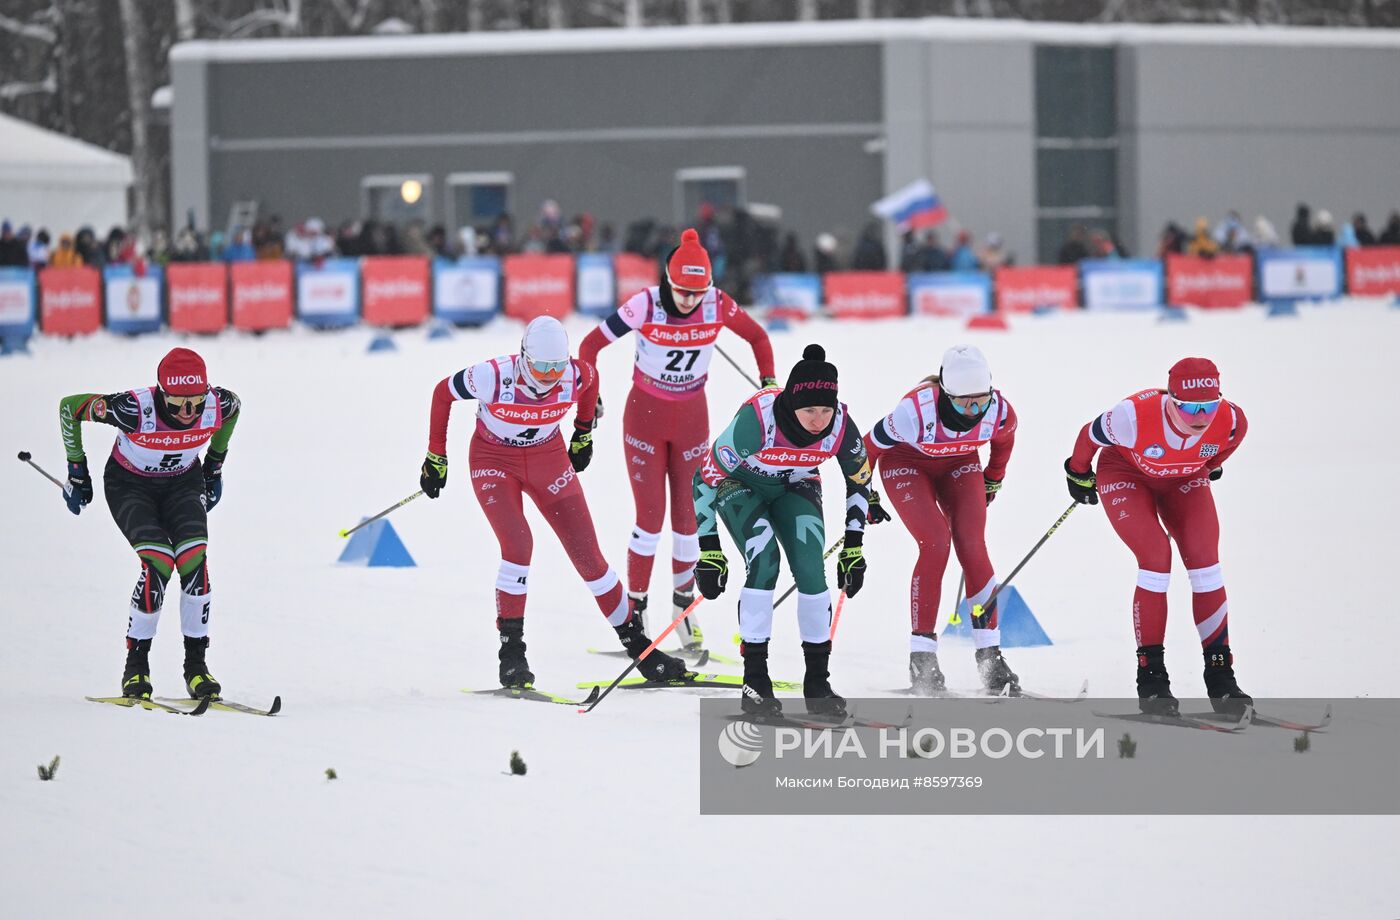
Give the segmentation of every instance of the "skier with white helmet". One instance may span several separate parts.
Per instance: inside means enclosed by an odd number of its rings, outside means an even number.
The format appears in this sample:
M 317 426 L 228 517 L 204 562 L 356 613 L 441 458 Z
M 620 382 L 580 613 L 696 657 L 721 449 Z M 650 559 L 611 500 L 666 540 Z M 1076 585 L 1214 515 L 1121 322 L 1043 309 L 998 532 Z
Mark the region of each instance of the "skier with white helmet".
M 620 579 L 602 556 L 591 516 L 577 476 L 590 462 L 598 381 L 592 364 L 571 358 L 566 331 L 557 319 L 539 316 L 526 326 L 519 354 L 502 356 L 467 367 L 438 382 L 433 394 L 428 450 L 419 481 L 426 496 L 436 499 L 447 481 L 446 435 L 451 406 L 457 400 L 478 399 L 475 430 L 471 442 L 469 460 L 473 490 L 499 541 L 502 556 L 496 582 L 499 676 L 503 688 L 530 689 L 535 678 L 527 663 L 523 629 L 533 538 L 522 508 L 522 497 L 528 495 L 552 528 L 628 653 L 635 658 L 651 644 L 638 617 L 631 616 Z M 689 673 L 679 660 L 655 650 L 639 664 L 639 671 L 652 680 L 679 680 Z M 577 404 L 577 411 L 567 449 L 559 430 L 562 419 Z
M 1014 444 L 1017 417 L 1006 398 L 992 386 L 991 371 L 984 355 L 975 346 L 959 345 L 945 351 L 939 373 L 928 377 L 903 397 L 893 411 L 875 424 L 866 437 L 867 452 L 879 469 L 889 501 L 920 546 L 911 581 L 910 673 L 913 691 L 922 696 L 945 690 L 945 680 L 938 661 L 937 622 L 942 580 L 952 547 L 966 577 L 979 675 L 988 692 L 1018 694 L 1019 680 L 1002 657 L 996 603 L 987 604 L 997 585 L 985 542 L 987 509 L 999 491 Z M 984 468 L 978 451 L 990 443 L 990 460 Z

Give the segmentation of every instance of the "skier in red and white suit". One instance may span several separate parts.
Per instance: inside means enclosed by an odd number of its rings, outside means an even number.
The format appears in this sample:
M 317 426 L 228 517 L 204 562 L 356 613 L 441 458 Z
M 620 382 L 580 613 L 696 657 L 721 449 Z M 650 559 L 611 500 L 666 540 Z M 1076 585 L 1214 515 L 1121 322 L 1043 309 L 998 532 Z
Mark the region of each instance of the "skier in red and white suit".
M 446 439 L 450 409 L 456 400 L 478 399 L 477 421 L 470 448 L 469 461 L 474 492 L 500 543 L 502 557 L 496 583 L 497 627 L 500 633 L 500 680 L 503 687 L 530 687 L 535 679 L 526 662 L 523 623 L 533 540 L 523 509 L 522 496 L 528 495 L 548 522 L 629 654 L 634 658 L 650 644 L 639 618 L 630 615 L 618 576 L 603 558 L 585 497 L 576 475 L 589 465 L 598 380 L 592 364 L 570 358 L 566 332 L 556 318 L 540 316 L 527 326 L 518 355 L 507 355 L 470 366 L 439 382 L 433 393 L 428 451 L 419 482 L 428 498 L 436 498 L 445 486 L 447 472 Z M 654 651 L 638 667 L 650 679 L 678 679 L 686 673 L 683 662 Z M 567 449 L 559 430 L 560 422 L 577 402 L 574 436 Z
M 1019 692 L 1018 680 L 1001 655 L 996 602 L 984 609 L 997 584 L 985 541 L 987 509 L 998 493 L 1014 446 L 1017 415 L 1000 391 L 993 389 L 990 369 L 979 348 L 960 344 L 945 352 L 940 371 L 904 396 L 892 412 L 876 424 L 866 436 L 866 449 L 873 463 L 877 461 L 887 498 L 920 546 L 911 581 L 910 676 L 914 692 L 925 696 L 945 689 L 945 680 L 938 663 L 936 630 L 942 580 L 952 546 L 966 577 L 979 675 L 991 692 Z M 989 443 L 991 459 L 984 470 L 978 449 Z
M 1174 716 L 1178 710 L 1164 663 L 1164 641 L 1172 540 L 1177 546 L 1192 585 L 1194 618 L 1204 652 L 1206 688 L 1216 711 L 1238 711 L 1251 699 L 1236 684 L 1228 635 L 1228 608 L 1218 552 L 1219 524 L 1210 484 L 1221 477 L 1223 462 L 1238 448 L 1248 430 L 1245 415 L 1238 406 L 1222 398 L 1218 370 L 1212 360 L 1186 357 L 1170 368 L 1168 390 L 1150 389 L 1131 395 L 1083 427 L 1065 469 L 1071 496 L 1083 504 L 1102 504 L 1113 527 L 1138 560 L 1138 576 L 1132 611 L 1138 659 L 1137 684 L 1141 710 Z M 1104 447 L 1096 474 L 1091 471 L 1094 454 Z
M 666 263 L 666 282 L 634 295 L 586 336 L 579 349 L 580 360 L 595 364 L 599 350 L 631 332 L 637 331 L 633 384 L 623 418 L 623 438 L 636 512 L 628 553 L 628 587 L 631 610 L 644 616 L 654 557 L 659 545 L 669 490 L 671 510 L 673 617 L 685 610 L 693 599 L 695 566 L 699 553 L 691 480 L 709 448 L 707 403 L 704 389 L 718 334 L 726 327 L 750 343 L 763 386 L 776 386 L 773 353 L 767 334 L 730 296 L 712 286 L 711 262 L 694 229 L 687 229 Z M 679 627 L 683 650 L 699 651 L 704 640 L 693 612 Z

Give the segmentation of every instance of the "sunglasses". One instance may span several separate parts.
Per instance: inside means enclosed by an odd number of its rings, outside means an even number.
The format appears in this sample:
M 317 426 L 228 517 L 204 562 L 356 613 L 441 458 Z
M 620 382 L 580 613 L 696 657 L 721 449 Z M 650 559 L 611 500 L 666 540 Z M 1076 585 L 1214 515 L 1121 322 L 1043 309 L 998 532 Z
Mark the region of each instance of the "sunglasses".
M 167 406 L 171 411 L 177 414 L 192 414 L 201 411 L 205 402 L 205 395 L 180 396 L 165 394 L 164 399 Z
M 569 363 L 568 359 L 557 361 L 540 361 L 527 358 L 528 365 L 534 374 L 541 376 L 562 376 L 566 369 Z
M 949 396 L 950 401 L 960 414 L 967 415 L 975 415 L 985 411 L 990 405 L 992 394 L 989 392 L 962 396 Z
M 1217 410 L 1222 400 L 1220 398 L 1204 401 L 1182 401 L 1173 397 L 1173 403 L 1183 414 L 1190 415 L 1212 414 Z

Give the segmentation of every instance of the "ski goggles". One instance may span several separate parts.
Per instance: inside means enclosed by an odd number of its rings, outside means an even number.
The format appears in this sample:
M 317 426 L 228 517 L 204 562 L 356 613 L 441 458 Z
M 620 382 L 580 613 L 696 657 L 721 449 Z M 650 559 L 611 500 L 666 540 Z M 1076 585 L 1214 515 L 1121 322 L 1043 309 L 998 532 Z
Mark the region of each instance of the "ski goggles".
M 526 361 L 531 373 L 540 379 L 555 379 L 563 375 L 569 364 L 569 359 L 554 361 L 535 360 L 527 356 Z
M 1183 401 L 1173 397 L 1172 401 L 1179 411 L 1186 415 L 1207 415 L 1216 413 L 1222 401 L 1221 397 L 1213 400 L 1197 401 Z
M 984 413 L 989 408 L 992 397 L 992 392 L 959 396 L 949 395 L 949 400 L 959 413 L 966 416 L 974 416 Z
M 164 401 L 168 409 L 175 414 L 184 415 L 195 414 L 202 411 L 206 398 L 205 394 L 182 396 L 164 394 Z

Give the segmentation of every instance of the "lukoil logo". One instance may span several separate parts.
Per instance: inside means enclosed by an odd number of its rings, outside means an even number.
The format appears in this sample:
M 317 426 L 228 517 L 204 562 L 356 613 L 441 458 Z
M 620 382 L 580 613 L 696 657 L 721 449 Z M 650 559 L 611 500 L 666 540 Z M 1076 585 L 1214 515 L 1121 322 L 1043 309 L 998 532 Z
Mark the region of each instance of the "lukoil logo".
M 749 722 L 735 721 L 728 724 L 722 729 L 717 738 L 717 747 L 722 758 L 731 765 L 737 768 L 749 766 L 758 760 L 762 753 L 762 734 L 757 726 Z

